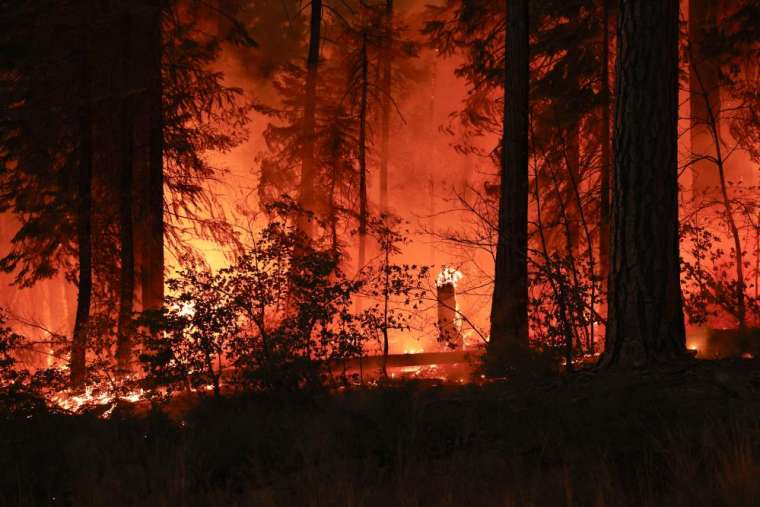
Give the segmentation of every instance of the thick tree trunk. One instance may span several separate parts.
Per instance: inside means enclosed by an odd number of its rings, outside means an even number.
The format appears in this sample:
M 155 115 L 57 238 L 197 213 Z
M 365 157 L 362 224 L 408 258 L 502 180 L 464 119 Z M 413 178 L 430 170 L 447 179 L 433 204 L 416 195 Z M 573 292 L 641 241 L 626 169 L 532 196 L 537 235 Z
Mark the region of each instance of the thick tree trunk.
M 614 193 L 612 209 L 612 244 L 608 302 L 609 315 L 604 353 L 601 360 L 602 367 L 629 367 L 670 360 L 685 354 L 685 335 L 679 272 L 677 156 L 679 0 L 621 0 L 618 27 L 617 94 L 614 145 L 615 168 Z
M 392 55 L 393 33 L 393 0 L 386 0 L 385 25 L 385 36 L 382 66 L 381 87 L 382 98 L 381 111 L 380 167 L 380 209 L 382 213 L 388 212 L 388 176 L 389 154 L 390 121 L 391 103 Z
M 120 255 L 119 310 L 117 328 L 117 343 L 116 356 L 118 373 L 124 373 L 131 370 L 132 343 L 132 318 L 134 297 L 135 275 L 133 217 L 133 201 L 134 123 L 131 98 L 129 97 L 131 65 L 131 17 L 126 10 L 123 21 L 124 32 L 122 53 L 123 57 L 122 68 L 122 94 L 120 108 L 120 158 L 119 213 Z
M 504 128 L 502 147 L 502 167 L 498 238 L 495 267 L 495 280 L 492 302 L 490 343 L 488 347 L 489 363 L 497 368 L 506 364 L 508 351 L 515 346 L 527 348 L 528 342 L 527 306 L 528 302 L 527 252 L 528 208 L 528 145 L 529 53 L 528 0 L 507 0 L 507 17 Z
M 89 51 L 89 35 L 88 6 L 85 2 L 83 14 L 81 72 L 80 82 L 81 92 L 79 111 L 78 184 L 78 197 L 77 226 L 79 272 L 76 316 L 70 356 L 70 378 L 72 389 L 81 390 L 86 382 L 86 354 L 88 335 L 88 329 L 92 292 L 92 176 L 93 154 L 92 129 L 93 117 L 91 97 L 91 83 Z
M 359 131 L 359 147 L 358 151 L 359 165 L 359 199 L 360 203 L 358 232 L 359 236 L 358 269 L 360 270 L 364 267 L 366 260 L 367 226 L 368 218 L 367 175 L 366 150 L 366 132 L 368 101 L 368 66 L 367 43 L 367 34 L 365 29 L 362 35 L 361 58 L 361 89 L 359 119 L 360 120 Z
M 304 114 L 301 138 L 301 152 L 302 158 L 301 177 L 299 189 L 298 203 L 304 210 L 315 211 L 315 185 L 316 173 L 315 169 L 316 101 L 317 76 L 320 50 L 322 7 L 322 0 L 311 0 L 310 36 L 307 60 L 307 69 L 304 100 Z M 312 225 L 308 217 L 300 213 L 297 222 L 299 230 L 310 237 L 312 231 Z
M 720 71 L 717 59 L 705 57 L 703 52 L 707 34 L 715 29 L 719 11 L 719 0 L 690 0 L 688 21 L 690 66 L 690 127 L 691 151 L 695 157 L 706 156 L 715 156 L 716 149 L 711 130 L 711 112 L 716 113 L 720 111 Z M 703 159 L 695 162 L 692 166 L 693 184 L 693 193 L 698 199 L 711 198 L 719 198 L 720 187 L 719 174 L 711 160 Z M 714 118 L 719 120 L 719 114 L 715 114 Z
M 143 241 L 144 250 L 142 256 L 142 304 L 144 309 L 155 309 L 163 305 L 164 285 L 164 192 L 163 158 L 164 154 L 163 119 L 163 90 L 161 73 L 162 41 L 162 0 L 154 0 L 152 4 L 154 8 L 151 45 L 152 59 L 148 89 L 149 111 L 149 154 L 147 192 L 145 205 L 146 209 L 145 217 L 147 233 Z

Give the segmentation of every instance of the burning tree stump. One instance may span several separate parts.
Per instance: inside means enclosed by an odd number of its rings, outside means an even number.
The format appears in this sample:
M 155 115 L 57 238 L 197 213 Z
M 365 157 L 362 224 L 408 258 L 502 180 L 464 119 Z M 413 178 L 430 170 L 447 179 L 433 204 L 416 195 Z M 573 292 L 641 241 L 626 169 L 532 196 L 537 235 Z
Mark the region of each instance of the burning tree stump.
M 438 276 L 436 281 L 437 293 L 437 324 L 439 332 L 439 341 L 446 344 L 448 348 L 462 350 L 464 347 L 464 340 L 461 331 L 461 319 L 459 319 L 456 298 L 456 285 L 462 274 L 454 268 L 445 267 Z

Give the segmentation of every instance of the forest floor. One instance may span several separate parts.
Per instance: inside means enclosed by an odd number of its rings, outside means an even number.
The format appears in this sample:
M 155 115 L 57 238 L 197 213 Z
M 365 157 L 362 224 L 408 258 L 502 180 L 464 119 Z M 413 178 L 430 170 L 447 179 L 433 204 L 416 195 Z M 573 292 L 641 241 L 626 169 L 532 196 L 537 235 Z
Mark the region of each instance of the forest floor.
M 0 505 L 148 506 L 157 505 L 409 506 L 572 505 L 617 506 L 661 505 L 674 506 L 760 505 L 760 360 L 692 361 L 667 368 L 619 374 L 579 373 L 561 378 L 528 379 L 481 384 L 431 386 L 429 382 L 405 381 L 380 387 L 305 394 L 241 396 L 202 400 L 171 415 L 159 410 L 137 414 L 132 406 L 118 407 L 107 421 L 92 413 L 78 416 L 41 412 L 0 416 Z

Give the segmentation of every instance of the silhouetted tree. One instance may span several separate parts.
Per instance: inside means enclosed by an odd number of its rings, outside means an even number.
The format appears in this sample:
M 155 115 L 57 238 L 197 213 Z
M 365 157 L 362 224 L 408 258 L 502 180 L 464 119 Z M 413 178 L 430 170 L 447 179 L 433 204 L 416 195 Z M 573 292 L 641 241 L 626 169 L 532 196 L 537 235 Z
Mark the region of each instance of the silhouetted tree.
M 617 92 L 614 144 L 615 178 L 612 211 L 612 244 L 608 302 L 609 313 L 604 353 L 600 363 L 603 367 L 627 367 L 672 360 L 685 353 L 685 338 L 679 266 L 677 157 L 679 0 L 652 2 L 638 0 L 621 0 L 618 27 Z
M 699 294 L 689 293 L 690 311 L 696 307 L 695 303 L 716 302 L 718 307 L 735 318 L 740 329 L 746 328 L 748 315 L 752 313 L 752 301 L 747 289 L 750 264 L 747 260 L 746 243 L 741 237 L 742 229 L 751 228 L 756 200 L 752 199 L 753 189 L 748 169 L 731 167 L 728 160 L 740 150 L 746 150 L 752 158 L 757 123 L 748 112 L 757 107 L 757 85 L 753 64 L 746 63 L 757 57 L 758 36 L 748 27 L 760 19 L 760 7 L 752 2 L 706 2 L 690 2 L 687 54 L 689 65 L 689 77 L 691 157 L 688 163 L 693 175 L 692 192 L 695 209 L 692 222 L 687 224 L 686 231 L 693 237 L 695 232 L 713 237 L 707 244 L 721 236 L 712 226 L 712 231 L 702 230 L 708 224 L 723 228 L 728 238 L 730 262 L 710 274 L 701 264 L 702 256 L 707 256 L 703 245 L 694 245 L 696 263 L 686 263 L 686 275 L 700 286 Z M 723 254 L 723 247 L 709 253 L 714 263 Z M 727 286 L 726 268 L 734 272 L 734 279 Z
M 689 64 L 690 121 L 691 125 L 690 133 L 692 152 L 712 155 L 716 149 L 709 126 L 711 113 L 714 119 L 718 120 L 721 106 L 720 99 L 720 60 L 706 53 L 705 49 L 710 46 L 709 37 L 714 33 L 720 12 L 720 2 L 716 0 L 689 0 L 688 30 Z M 694 176 L 692 190 L 703 198 L 708 195 L 715 196 L 719 193 L 718 173 L 712 163 L 706 159 L 695 161 L 692 168 Z
M 146 193 L 142 218 L 144 226 L 141 257 L 142 273 L 142 303 L 144 308 L 158 308 L 163 304 L 164 276 L 164 153 L 164 96 L 162 72 L 162 60 L 164 51 L 163 32 L 164 0 L 151 0 L 150 5 L 152 11 L 149 17 L 149 53 L 147 65 L 148 73 L 147 93 L 149 138 L 148 143 L 148 168 L 145 186 Z
M 123 14 L 122 29 L 121 94 L 119 98 L 120 140 L 119 215 L 120 250 L 119 295 L 119 310 L 117 324 L 117 340 L 116 353 L 117 365 L 120 372 L 129 372 L 132 352 L 132 317 L 134 306 L 135 279 L 134 238 L 134 217 L 133 202 L 135 198 L 133 187 L 134 171 L 134 102 L 131 91 L 132 84 L 131 75 L 134 70 L 132 66 L 132 15 L 127 7 Z
M 381 60 L 382 73 L 380 86 L 381 100 L 381 114 L 380 167 L 379 181 L 380 193 L 380 213 L 388 213 L 388 176 L 391 108 L 392 94 L 392 66 L 394 33 L 393 20 L 393 0 L 386 0 L 384 19 L 383 48 Z
M 606 286 L 606 282 L 609 271 L 610 228 L 610 200 L 611 192 L 610 188 L 612 167 L 610 128 L 610 120 L 612 103 L 610 85 L 610 31 L 614 29 L 614 18 L 610 4 L 612 0 L 601 0 L 601 17 L 603 29 L 601 48 L 600 99 L 600 112 L 599 137 L 601 160 L 600 176 L 599 247 L 600 282 Z
M 528 149 L 530 164 L 537 166 L 529 181 L 541 194 L 541 221 L 531 221 L 527 234 L 529 243 L 528 278 L 536 294 L 549 294 L 550 288 L 545 276 L 561 277 L 568 286 L 548 297 L 539 295 L 530 299 L 530 304 L 538 313 L 547 311 L 542 301 L 555 308 L 556 302 L 548 303 L 560 294 L 573 300 L 562 303 L 568 310 L 569 327 L 559 323 L 554 327 L 571 332 L 575 348 L 594 349 L 594 324 L 600 318 L 594 309 L 598 291 L 598 270 L 597 245 L 599 230 L 594 219 L 600 209 L 599 111 L 603 88 L 599 86 L 604 25 L 597 0 L 530 2 L 530 26 L 529 92 L 531 140 Z M 467 80 L 469 92 L 462 109 L 453 116 L 466 140 L 457 145 L 461 152 L 489 156 L 500 165 L 502 149 L 484 150 L 466 139 L 499 134 L 503 131 L 503 96 L 506 12 L 503 3 L 486 0 L 461 0 L 433 10 L 433 19 L 425 28 L 436 47 L 445 54 L 461 51 L 465 58 L 455 72 Z M 484 192 L 473 189 L 474 199 L 486 199 L 481 203 L 472 203 L 471 210 L 485 205 L 489 213 L 479 216 L 495 236 L 501 185 L 486 181 Z M 537 338 L 545 336 L 544 325 L 531 325 L 531 335 Z M 484 237 L 477 239 L 493 245 L 494 255 L 499 242 Z M 538 208 L 535 192 L 531 192 L 530 210 Z M 542 233 L 544 242 L 537 241 Z
M 79 390 L 86 380 L 86 363 L 85 358 L 89 331 L 88 327 L 92 293 L 92 183 L 93 147 L 92 143 L 93 111 L 91 83 L 90 36 L 89 2 L 85 2 L 80 15 L 82 20 L 81 31 L 79 130 L 78 165 L 78 210 L 77 214 L 78 262 L 79 268 L 76 319 L 72 340 L 70 359 L 70 371 L 72 387 Z
M 3 171 L 0 175 L 0 196 L 2 211 L 11 211 L 21 224 L 0 264 L 5 272 L 15 272 L 18 286 L 30 286 L 61 271 L 80 286 L 71 360 L 73 382 L 82 383 L 84 367 L 88 346 L 88 320 L 97 315 L 98 348 L 108 350 L 116 321 L 117 355 L 124 364 L 129 363 L 127 332 L 136 280 L 140 280 L 144 306 L 162 304 L 165 237 L 179 259 L 192 250 L 185 241 L 188 228 L 205 237 L 233 239 L 229 225 L 214 217 L 215 202 L 204 183 L 215 170 L 202 155 L 207 149 L 229 150 L 241 140 L 248 109 L 239 99 L 240 90 L 223 85 L 223 75 L 209 68 L 220 52 L 221 39 L 196 30 L 198 20 L 179 12 L 178 2 L 146 0 L 112 9 L 103 3 L 65 2 L 3 5 L 3 64 L 0 106 L 5 123 L 0 138 Z M 132 37 L 113 37 L 114 27 L 123 25 L 125 11 L 129 14 Z
M 299 191 L 299 206 L 308 211 L 314 211 L 315 205 L 315 180 L 317 175 L 315 171 L 315 153 L 317 85 L 320 50 L 322 15 L 322 0 L 311 0 L 311 10 L 308 53 L 307 57 L 301 140 L 302 149 L 301 156 L 301 173 Z M 309 236 L 312 228 L 306 216 L 301 214 L 299 220 L 299 228 Z
M 488 353 L 490 362 L 496 367 L 506 361 L 509 348 L 528 347 L 528 286 L 527 263 L 528 221 L 528 135 L 529 95 L 529 49 L 528 0 L 511 0 L 506 3 L 507 12 L 506 43 L 506 59 L 504 89 L 504 113 L 502 147 L 501 193 L 499 208 L 498 236 L 491 318 L 491 330 Z
M 367 227 L 369 208 L 367 190 L 367 123 L 368 107 L 369 71 L 368 40 L 367 27 L 361 28 L 360 71 L 359 85 L 360 89 L 359 108 L 359 144 L 358 151 L 359 173 L 359 242 L 358 265 L 360 270 L 364 265 L 366 260 Z

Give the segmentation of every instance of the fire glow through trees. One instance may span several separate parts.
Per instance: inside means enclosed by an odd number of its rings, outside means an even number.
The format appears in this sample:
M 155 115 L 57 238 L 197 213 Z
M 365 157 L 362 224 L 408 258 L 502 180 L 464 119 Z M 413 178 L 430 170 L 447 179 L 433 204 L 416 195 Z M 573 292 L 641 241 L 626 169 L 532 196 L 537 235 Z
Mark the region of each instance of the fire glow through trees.
M 87 363 L 107 368 L 121 339 L 132 373 L 142 372 L 140 339 L 150 332 L 138 313 L 177 288 L 169 282 L 182 270 L 222 274 L 253 248 L 270 263 L 255 276 L 271 278 L 272 289 L 284 292 L 260 316 L 249 308 L 240 333 L 256 327 L 256 340 L 289 330 L 295 315 L 321 322 L 308 331 L 335 334 L 336 324 L 300 314 L 291 294 L 275 283 L 294 283 L 284 274 L 278 278 L 277 248 L 298 252 L 293 239 L 262 249 L 261 230 L 290 205 L 283 227 L 296 224 L 316 245 L 341 254 L 334 271 L 345 277 L 346 297 L 352 300 L 351 333 L 366 325 L 362 342 L 303 346 L 302 353 L 321 360 L 422 351 L 483 350 L 490 328 L 495 253 L 499 234 L 499 208 L 504 96 L 504 39 L 491 36 L 504 28 L 503 5 L 486 3 L 468 14 L 468 2 L 325 5 L 316 11 L 231 0 L 213 8 L 191 0 L 167 1 L 159 14 L 147 0 L 140 7 L 105 10 L 93 5 L 80 20 L 63 19 L 62 37 L 76 52 L 43 52 L 49 40 L 37 33 L 9 32 L 8 39 L 30 36 L 41 49 L 19 63 L 8 106 L 17 125 L 49 125 L 36 79 L 44 74 L 60 80 L 63 95 L 88 94 L 89 117 L 57 95 L 48 97 L 62 112 L 59 129 L 18 129 L 0 141 L 11 147 L 2 154 L 4 211 L 0 221 L 6 285 L 1 301 L 10 327 L 30 340 L 16 361 L 29 369 L 68 368 L 77 309 L 82 307 L 81 254 L 76 233 L 89 223 L 91 253 Z M 528 191 L 528 327 L 531 345 L 567 352 L 566 360 L 598 357 L 604 347 L 614 157 L 612 140 L 619 37 L 615 24 L 618 8 L 590 0 L 561 7 L 531 5 Z M 718 8 L 682 0 L 678 66 L 683 75 L 678 93 L 678 145 L 681 281 L 689 347 L 705 357 L 718 350 L 709 329 L 757 327 L 758 316 L 758 164 L 756 108 L 757 46 L 740 39 L 749 8 L 739 0 Z M 82 223 L 81 195 L 73 188 L 82 146 L 65 142 L 83 129 L 92 134 L 91 212 Z M 226 347 L 240 347 L 237 337 L 208 352 L 227 368 L 236 364 Z M 718 56 L 709 53 L 708 35 L 735 45 Z M 26 143 L 41 143 L 58 156 L 35 158 Z M 87 72 L 73 76 L 54 66 L 55 57 Z M 564 29 L 572 33 L 572 44 L 560 48 L 550 44 Z M 193 321 L 195 301 L 185 300 L 177 315 Z M 422 279 L 404 270 L 429 265 Z M 159 123 L 154 122 L 157 92 L 163 108 Z M 363 287 L 348 288 L 371 272 Z M 156 262 L 163 264 L 164 280 L 156 272 Z M 158 166 L 160 184 L 150 188 Z M 392 227 L 383 216 L 399 217 Z M 304 187 L 305 164 L 311 179 Z
M 0 472 L 0 505 L 199 505 L 532 505 L 760 505 L 760 25 L 759 0 L 0 0 Z

